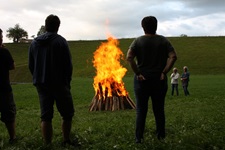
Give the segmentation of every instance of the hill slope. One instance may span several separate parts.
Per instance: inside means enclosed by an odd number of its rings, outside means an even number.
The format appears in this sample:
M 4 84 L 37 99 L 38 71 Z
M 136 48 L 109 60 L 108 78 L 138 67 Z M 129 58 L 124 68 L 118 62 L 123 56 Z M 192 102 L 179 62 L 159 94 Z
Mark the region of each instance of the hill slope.
M 189 68 L 191 74 L 223 74 L 225 71 L 225 46 L 224 48 L 225 42 L 224 37 L 168 37 L 168 38 L 176 49 L 178 55 L 178 59 L 175 65 L 180 73 L 182 72 L 182 67 L 186 64 Z M 101 40 L 94 41 L 68 41 L 73 59 L 74 70 L 73 71 L 73 77 L 91 77 L 95 76 L 95 69 L 92 65 L 93 53 L 103 41 Z M 29 43 L 6 43 L 5 45 L 10 51 L 15 61 L 16 66 L 16 70 L 11 71 L 11 82 L 31 82 L 31 76 L 29 72 L 27 64 L 28 60 L 28 51 Z M 131 43 L 134 39 L 119 39 L 120 44 L 119 45 L 125 56 L 128 48 Z M 128 69 L 126 76 L 132 76 L 133 74 L 128 64 L 125 60 L 121 60 L 121 64 Z

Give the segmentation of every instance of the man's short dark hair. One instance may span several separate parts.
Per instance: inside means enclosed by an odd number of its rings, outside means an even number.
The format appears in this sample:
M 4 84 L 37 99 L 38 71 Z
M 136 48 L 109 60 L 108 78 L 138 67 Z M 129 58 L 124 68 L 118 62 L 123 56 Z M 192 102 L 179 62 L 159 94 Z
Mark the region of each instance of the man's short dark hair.
M 2 33 L 3 32 L 1 28 L 0 29 L 0 33 Z
M 152 16 L 147 16 L 146 18 L 145 16 L 142 20 L 141 24 L 145 33 L 148 34 L 155 34 L 157 29 L 157 21 L 156 17 Z
M 45 21 L 45 28 L 47 32 L 57 32 L 60 25 L 60 20 L 58 16 L 52 14 L 48 16 Z

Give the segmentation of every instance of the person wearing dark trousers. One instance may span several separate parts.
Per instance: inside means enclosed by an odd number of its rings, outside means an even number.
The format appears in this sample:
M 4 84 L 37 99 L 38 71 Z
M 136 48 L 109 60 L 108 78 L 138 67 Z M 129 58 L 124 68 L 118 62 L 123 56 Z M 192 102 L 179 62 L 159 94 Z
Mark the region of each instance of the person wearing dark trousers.
M 17 140 L 16 135 L 16 128 L 15 130 L 16 122 L 16 106 L 14 100 L 11 84 L 10 86 L 9 71 L 15 69 L 14 61 L 8 49 L 4 47 L 3 42 L 3 37 L 2 32 L 3 32 L 0 28 L 0 105 L 1 121 L 4 122 L 9 134 L 9 141 L 11 144 L 15 142 Z
M 69 144 L 70 145 L 76 145 L 70 139 L 70 135 L 72 124 L 72 119 L 74 115 L 74 110 L 73 101 L 70 89 L 71 89 L 70 84 L 72 77 L 72 70 L 73 68 L 71 55 L 67 41 L 61 35 L 57 34 L 60 24 L 60 20 L 58 16 L 54 15 L 49 15 L 45 21 L 45 25 L 46 33 L 43 34 L 34 39 L 31 44 L 29 50 L 29 68 L 31 73 L 33 77 L 33 83 L 37 90 L 39 97 L 41 112 L 41 128 L 43 139 L 46 144 L 50 144 L 52 141 L 53 131 L 52 122 L 54 110 L 54 101 L 59 112 L 62 117 L 62 127 L 63 145 Z
M 184 92 L 185 96 L 191 95 L 190 94 L 188 90 L 189 80 L 190 73 L 188 71 L 188 67 L 186 66 L 183 67 L 183 72 L 181 76 L 182 87 L 183 87 Z
M 156 17 L 152 16 L 147 16 L 142 19 L 141 24 L 145 34 L 136 38 L 131 44 L 128 50 L 126 58 L 130 65 L 134 73 L 134 88 L 136 103 L 136 124 L 135 135 L 136 143 L 141 143 L 144 138 L 144 133 L 146 118 L 148 110 L 148 101 L 151 96 L 152 107 L 155 119 L 156 126 L 156 130 L 157 138 L 160 140 L 165 138 L 165 114 L 164 110 L 165 98 L 167 91 L 168 87 L 167 80 L 167 74 L 171 69 L 176 61 L 177 57 L 175 50 L 170 42 L 164 36 L 156 34 L 157 26 L 157 21 Z

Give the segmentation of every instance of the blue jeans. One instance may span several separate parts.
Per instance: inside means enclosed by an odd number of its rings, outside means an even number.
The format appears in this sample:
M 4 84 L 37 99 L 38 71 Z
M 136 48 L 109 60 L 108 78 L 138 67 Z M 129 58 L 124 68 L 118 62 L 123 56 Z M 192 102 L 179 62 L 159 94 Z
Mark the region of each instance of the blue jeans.
M 168 87 L 167 82 L 167 78 L 164 80 L 159 80 L 159 77 L 146 80 L 142 81 L 137 80 L 137 78 L 135 75 L 134 82 L 134 87 L 136 102 L 136 131 L 135 135 L 137 140 L 143 139 L 143 137 L 145 126 L 146 118 L 148 110 L 148 101 L 151 96 L 152 106 L 156 124 L 156 131 L 158 138 L 164 138 L 165 136 L 165 117 L 164 108 L 165 98 Z
M 179 95 L 178 88 L 178 84 L 172 84 L 172 93 L 170 94 L 174 95 L 174 90 L 176 90 L 176 95 L 178 96 Z
M 183 88 L 185 96 L 190 95 L 188 89 L 188 84 L 184 85 L 183 84 Z

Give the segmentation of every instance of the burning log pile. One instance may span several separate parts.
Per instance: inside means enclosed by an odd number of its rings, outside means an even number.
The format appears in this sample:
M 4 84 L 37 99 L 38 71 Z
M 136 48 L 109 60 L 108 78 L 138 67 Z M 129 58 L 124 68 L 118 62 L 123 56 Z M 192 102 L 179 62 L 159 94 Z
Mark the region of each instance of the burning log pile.
M 131 109 L 135 109 L 135 106 L 136 107 L 134 103 L 128 95 L 128 93 L 125 88 L 122 79 L 126 73 L 127 69 L 122 67 L 120 64 L 119 60 L 123 55 L 122 51 L 117 47 L 118 43 L 119 42 L 111 37 L 109 37 L 107 42 L 101 44 L 99 48 L 94 52 L 94 58 L 93 63 L 96 70 L 97 75 L 94 78 L 94 82 L 93 86 L 95 90 L 95 95 L 92 100 L 89 110 L 89 111 L 106 110 L 113 111 L 118 110 Z
M 108 95 L 108 91 L 106 88 L 105 96 L 103 93 L 101 84 L 99 84 L 99 89 L 96 95 L 93 97 L 92 102 L 90 106 L 90 111 L 103 110 L 108 110 L 112 111 L 119 110 L 131 109 L 135 109 L 135 107 L 136 107 L 134 103 L 128 95 L 127 93 L 125 96 L 121 95 L 121 97 L 118 93 L 122 94 L 120 93 L 122 92 L 117 89 L 113 90 L 112 92 L 112 96 L 106 96 Z

